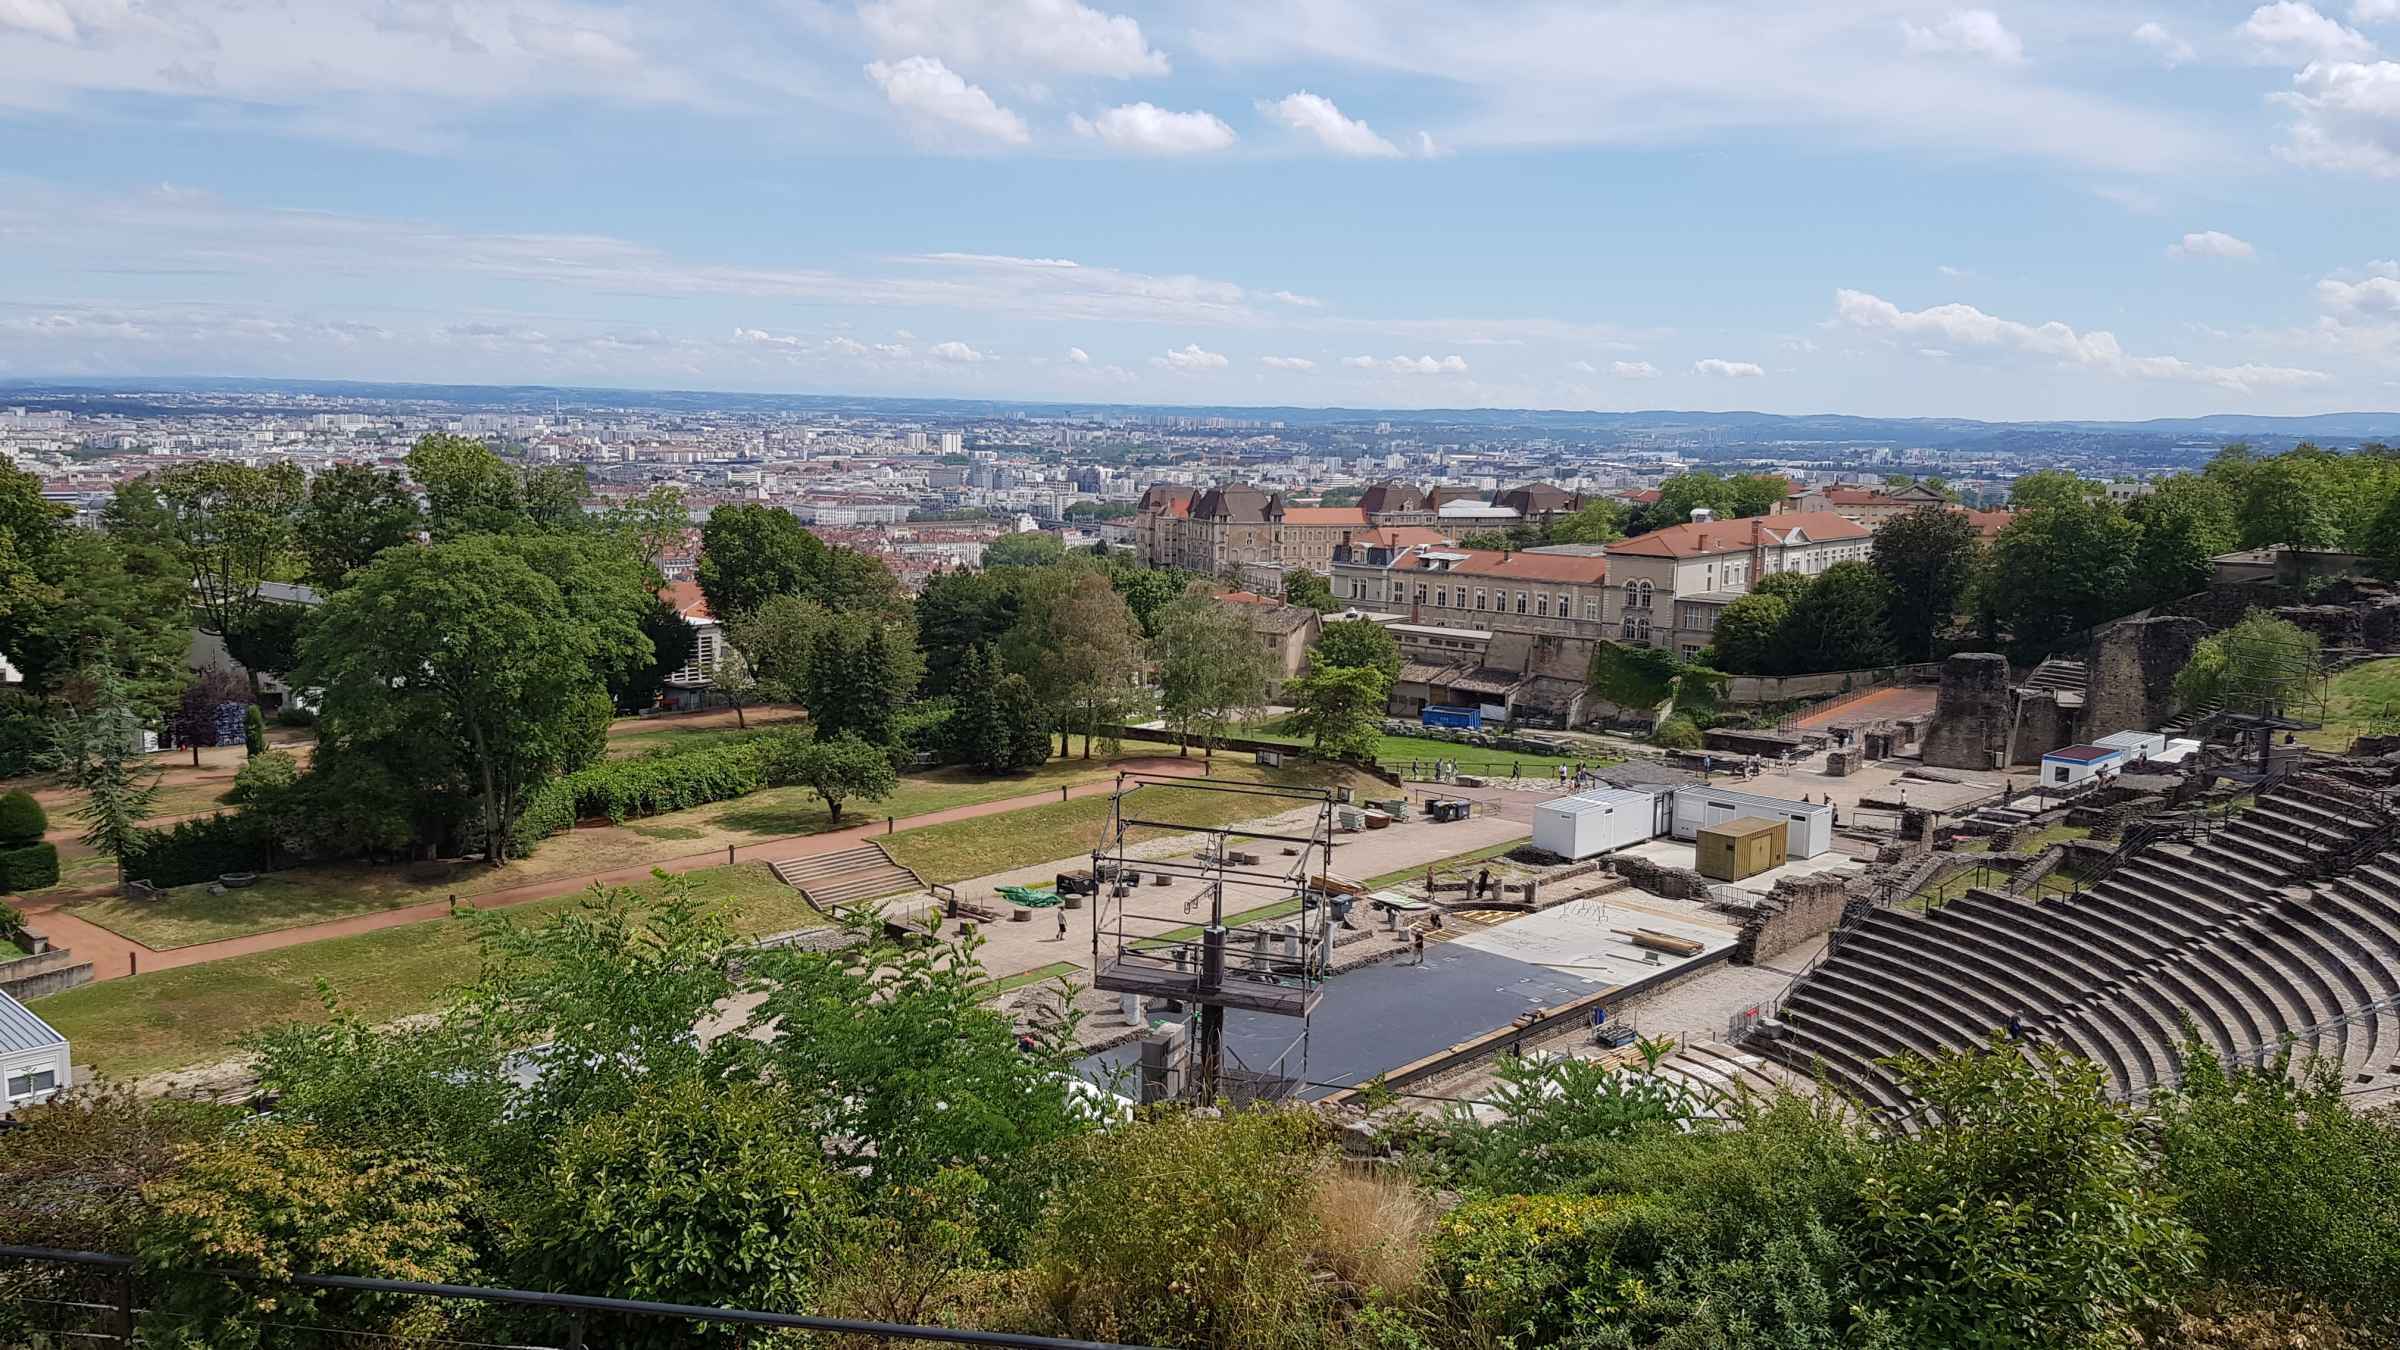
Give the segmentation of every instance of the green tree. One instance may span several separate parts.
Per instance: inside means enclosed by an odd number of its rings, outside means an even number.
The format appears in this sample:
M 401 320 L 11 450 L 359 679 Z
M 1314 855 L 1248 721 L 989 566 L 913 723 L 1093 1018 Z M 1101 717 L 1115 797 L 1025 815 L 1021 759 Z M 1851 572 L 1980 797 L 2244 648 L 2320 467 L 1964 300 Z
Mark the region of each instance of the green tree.
M 296 683 L 325 690 L 325 721 L 414 725 L 417 735 L 447 741 L 473 776 L 487 858 L 496 866 L 507 859 L 514 825 L 530 789 L 573 763 L 589 702 L 606 694 L 594 666 L 607 639 L 569 606 L 556 585 L 498 538 L 470 536 L 418 550 L 394 550 L 355 575 L 350 587 L 327 601 L 305 639 Z
M 1340 608 L 1326 578 L 1304 568 L 1293 568 L 1286 571 L 1281 598 L 1288 603 L 1314 609 L 1321 613 L 1331 612 Z
M 746 709 L 770 696 L 755 664 L 737 642 L 727 640 L 719 644 L 717 655 L 704 667 L 710 693 L 737 711 L 737 729 L 746 730 Z
M 1732 602 L 1720 612 L 1713 634 L 1714 665 L 1729 672 L 1746 675 L 1781 675 L 1781 662 L 1789 646 L 1783 631 L 1791 613 L 1791 605 L 1779 596 L 1764 594 L 1748 594 Z
M 1268 653 L 1241 611 L 1197 586 L 1162 610 L 1156 642 L 1160 710 L 1187 755 L 1191 736 L 1198 735 L 1208 754 L 1228 728 L 1256 715 L 1263 709 L 1277 672 Z
M 670 554 L 681 549 L 691 526 L 691 510 L 680 485 L 660 484 L 602 513 L 603 528 L 627 541 L 628 550 L 655 569 Z
M 993 706 L 1007 757 L 986 766 L 996 773 L 1025 773 L 1041 767 L 1050 758 L 1049 717 L 1033 687 L 1021 674 L 1000 674 L 994 685 Z
M 820 739 L 852 734 L 871 744 L 888 749 L 898 744 L 893 722 L 900 708 L 913 697 L 923 677 L 923 660 L 907 625 L 870 614 L 851 613 L 830 619 L 818 630 L 810 653 L 802 695 Z
M 1547 543 L 1593 545 L 1611 543 L 1623 538 L 1626 513 L 1620 505 L 1605 498 L 1590 501 L 1574 513 L 1556 518 L 1545 529 Z
M 1284 724 L 1288 732 L 1309 737 L 1317 750 L 1335 758 L 1366 761 L 1374 759 L 1391 686 L 1381 670 L 1360 666 L 1316 666 L 1306 675 L 1285 685 L 1283 695 L 1295 708 Z
M 2016 479 L 2010 490 L 2010 503 L 2021 512 L 2043 506 L 2079 506 L 2089 504 L 2094 498 L 2105 498 L 2106 485 L 2082 477 L 2069 470 L 2040 470 Z
M 2104 1069 L 2045 1043 L 2020 1048 L 1996 1034 L 1988 1050 L 1900 1062 L 1901 1079 L 1926 1107 L 1912 1128 L 1884 1133 L 1862 1185 L 1863 1265 L 1872 1295 L 1894 1314 L 1912 1345 L 2077 1345 L 2117 1338 L 2162 1304 L 2195 1274 L 2199 1247 L 2143 1152 L 2130 1110 L 2109 1100 Z
M 329 468 L 311 480 L 293 521 L 296 544 L 304 564 L 303 579 L 325 594 L 342 588 L 348 575 L 385 550 L 413 543 L 424 525 L 415 494 L 402 474 L 359 464 L 340 464 Z
M 448 540 L 471 534 L 515 532 L 527 524 L 522 487 L 515 471 L 480 440 L 431 432 L 417 441 L 405 460 L 410 476 L 425 489 L 432 533 L 436 540 Z
M 811 788 L 826 804 L 830 820 L 838 824 L 848 801 L 880 801 L 898 789 L 888 747 L 845 733 L 829 736 L 821 727 L 815 739 L 791 744 L 792 763 L 780 775 Z
M 2144 605 L 2187 595 L 2207 588 L 2212 576 L 2211 558 L 2238 548 L 2240 537 L 2235 498 L 2220 484 L 2202 475 L 2184 474 L 2159 480 L 2151 493 L 2135 499 L 2127 508 L 2128 517 L 2142 530 L 2133 561 L 2132 599 Z
M 2330 489 L 2332 476 L 2309 459 L 2286 455 L 2260 461 L 2249 474 L 2239 515 L 2245 547 L 2284 546 L 2305 549 L 2332 548 L 2343 542 L 2339 505 Z
M 952 693 L 966 651 L 980 646 L 991 657 L 1019 624 L 1026 590 L 1024 573 L 1011 571 L 989 572 L 950 570 L 931 575 L 916 602 L 915 618 L 926 661 L 925 692 L 935 698 Z
M 83 798 L 73 811 L 86 827 L 80 838 L 84 844 L 117 861 L 120 880 L 124 875 L 124 862 L 148 838 L 142 822 L 152 814 L 159 789 L 160 771 L 143 757 L 141 747 L 146 719 L 133 703 L 127 687 L 110 662 L 94 660 L 79 678 L 89 691 L 88 707 L 66 706 L 57 713 L 52 742 L 42 761 L 44 767 L 61 775 Z
M 34 562 L 31 583 L 21 591 L 7 618 L 7 656 L 21 671 L 29 688 L 62 692 L 94 655 L 104 656 L 122 680 L 128 698 L 145 716 L 163 716 L 173 705 L 185 679 L 191 640 L 190 578 L 160 549 L 89 529 L 58 530 L 53 547 Z
M 2124 612 L 2140 531 L 2118 509 L 2101 499 L 2086 498 L 2039 505 L 2020 512 L 2000 533 L 1985 561 L 1990 581 L 1984 587 L 1984 600 L 2010 629 L 2021 653 L 2041 652 L 2064 637 Z
M 606 681 L 608 691 L 618 710 L 632 714 L 655 706 L 669 678 L 691 662 L 697 650 L 698 633 L 674 606 L 661 597 L 653 596 L 639 618 L 639 630 L 650 646 L 651 659 L 632 669 L 611 672 Z
M 702 552 L 695 578 L 715 616 L 729 624 L 753 615 L 772 595 L 807 594 L 823 572 L 828 549 L 789 512 L 763 504 L 742 502 L 719 507 L 710 513 L 702 533 Z
M 2368 535 L 2362 542 L 2362 550 L 2372 556 L 2383 569 L 2386 577 L 2400 577 L 2400 492 L 2396 492 L 2372 523 Z
M 1190 573 L 1174 568 L 1147 568 L 1113 561 L 1104 565 L 1112 585 L 1125 601 L 1145 637 L 1156 638 L 1160 611 L 1185 592 L 1196 578 Z
M 772 596 L 747 620 L 728 626 L 728 635 L 750 662 L 766 695 L 777 700 L 806 702 L 810 664 L 820 636 L 833 621 L 833 615 L 819 602 L 799 595 Z
M 1750 588 L 1750 594 L 1779 598 L 1789 603 L 1797 603 L 1812 588 L 1815 579 L 1813 574 L 1794 571 L 1769 572 L 1755 579 Z
M 802 1115 L 778 1091 L 750 1083 L 709 1084 L 683 1079 L 656 1086 L 644 1084 L 626 1109 L 582 1122 L 560 1138 L 525 1229 L 531 1264 L 549 1286 L 620 1298 L 722 1307 L 798 1311 L 807 1309 L 852 1221 L 855 1203 L 844 1181 L 828 1169 Z M 688 1345 L 689 1332 L 654 1318 L 608 1338 L 627 1346 Z
M 954 713 L 944 728 L 949 754 L 956 760 L 988 773 L 1007 773 L 1010 755 L 1006 728 L 1002 724 L 998 696 L 998 674 L 982 646 L 970 647 L 961 661 L 949 696 L 954 701 Z
M 1737 518 L 1764 516 L 1770 514 L 1786 501 L 1790 492 L 1790 483 L 1784 476 L 1768 473 L 1752 473 L 1733 476 L 1726 480 L 1731 515 Z
M 1603 641 L 1596 644 L 1587 668 L 1587 686 L 1595 696 L 1630 713 L 1646 715 L 1674 696 L 1685 666 L 1673 653 L 1646 645 Z
M 1004 661 L 1013 672 L 1023 676 L 1052 719 L 1060 737 L 1060 755 L 1067 753 L 1069 732 L 1080 728 L 1085 736 L 1084 755 L 1090 757 L 1099 726 L 1122 722 L 1144 706 L 1139 680 L 1145 669 L 1144 644 L 1130 610 L 1102 575 L 1084 568 L 1053 568 L 1043 570 L 1026 593 L 1018 625 L 1006 641 Z
M 1363 667 L 1373 669 L 1382 674 L 1388 684 L 1397 683 L 1402 664 L 1397 641 L 1383 625 L 1366 618 L 1325 623 L 1308 651 L 1311 667 Z
M 930 1186 L 944 1173 L 970 1166 L 991 1181 L 986 1203 L 1002 1250 L 1032 1224 L 1064 1162 L 1055 1147 L 1095 1123 L 1066 1087 L 1075 1054 L 1072 1013 L 1062 1019 L 1034 1013 L 1023 1044 L 1009 1018 L 991 1009 L 978 935 L 895 942 L 875 916 L 859 915 L 852 923 L 868 940 L 835 952 L 765 951 L 744 954 L 765 993 L 744 1031 L 759 1038 L 766 1070 L 835 1171 L 855 1174 L 874 1195 Z
M 178 1346 L 306 1347 L 321 1344 L 321 1328 L 330 1326 L 408 1341 L 437 1336 L 450 1327 L 453 1310 L 441 1301 L 386 1294 L 310 1290 L 276 1283 L 284 1275 L 333 1271 L 362 1277 L 451 1284 L 478 1283 L 473 1242 L 474 1196 L 461 1173 L 418 1150 L 389 1151 L 348 1147 L 303 1126 L 268 1119 L 203 1144 L 144 1192 L 154 1211 L 139 1238 L 139 1257 L 152 1276 L 145 1343 Z
M 2262 610 L 2253 609 L 2233 627 L 2202 640 L 2175 682 L 2176 697 L 2186 710 L 2220 706 L 2230 711 L 2280 716 L 2310 696 L 2321 676 L 2321 641 L 2316 635 Z
M 248 672 L 281 676 L 288 674 L 298 663 L 300 638 L 311 613 L 309 606 L 271 602 L 258 605 L 231 630 L 223 635 L 226 652 Z
M 1865 562 L 1838 562 L 1819 574 L 1807 594 L 1793 604 L 1789 621 L 1784 627 L 1787 669 L 1803 672 L 1864 669 L 1889 664 L 1895 651 L 1888 625 L 1894 590 L 1879 571 Z
M 1931 659 L 1936 637 L 1957 613 L 1970 581 L 1980 546 L 1980 533 L 1962 512 L 1928 505 L 1884 522 L 1875 533 L 1871 553 L 1872 565 L 1889 587 L 1887 625 L 1902 660 L 1922 662 Z
M 1063 543 L 1058 535 L 1043 531 L 1026 531 L 1001 535 L 987 543 L 982 553 L 982 565 L 986 568 L 1021 566 L 1037 567 L 1058 564 L 1064 560 Z
M 593 531 L 573 532 L 530 532 L 501 537 L 498 544 L 552 583 L 571 617 L 587 631 L 592 666 L 603 682 L 622 680 L 648 667 L 656 653 L 642 626 L 658 597 L 658 577 L 618 539 Z
M 525 476 L 522 491 L 526 517 L 534 529 L 552 532 L 572 532 L 591 528 L 596 522 L 582 507 L 588 492 L 588 474 L 582 465 L 547 465 L 530 470 Z
M 202 630 L 219 635 L 238 630 L 260 603 L 260 587 L 281 568 L 294 544 L 293 522 L 303 494 L 303 478 L 298 466 L 286 461 L 261 469 L 218 461 L 178 466 L 156 476 L 151 485 L 159 510 L 155 517 L 162 544 L 187 567 Z

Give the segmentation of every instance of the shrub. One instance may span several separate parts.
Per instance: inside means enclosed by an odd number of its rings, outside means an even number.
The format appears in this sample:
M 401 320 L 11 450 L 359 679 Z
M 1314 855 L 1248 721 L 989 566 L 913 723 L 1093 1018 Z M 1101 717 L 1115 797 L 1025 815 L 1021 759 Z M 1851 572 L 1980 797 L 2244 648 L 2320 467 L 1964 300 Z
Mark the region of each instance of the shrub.
M 0 795 L 0 848 L 20 847 L 40 842 L 48 831 L 47 814 L 37 800 L 27 791 L 20 789 Z
M 313 728 L 317 723 L 319 715 L 312 709 L 288 703 L 275 713 L 272 720 L 275 725 L 288 728 Z
M 243 723 L 243 737 L 247 752 L 250 756 L 258 756 L 267 750 L 266 727 L 262 712 L 255 703 L 244 704 Z
M 261 870 L 270 865 L 269 833 L 263 821 L 251 815 L 219 813 L 183 821 L 165 830 L 147 830 L 123 860 L 126 876 L 165 888 L 214 879 L 223 873 Z
M 345 1146 L 302 1126 L 267 1119 L 188 1153 L 180 1170 L 148 1187 L 144 1195 L 155 1208 L 138 1242 L 153 1294 L 144 1343 L 171 1346 L 294 1346 L 319 1344 L 314 1327 L 364 1331 L 412 1343 L 446 1330 L 451 1310 L 439 1301 L 398 1295 L 317 1291 L 274 1284 L 281 1274 L 337 1271 L 347 1275 L 457 1284 L 477 1283 L 469 1222 L 476 1200 L 464 1177 L 445 1164 L 405 1153 Z M 257 1324 L 268 1317 L 285 1329 Z M 231 1273 L 265 1278 L 234 1280 Z
M 1676 716 L 1668 719 L 1660 724 L 1652 736 L 1653 743 L 1664 748 L 1686 750 L 1695 750 L 1701 748 L 1702 740 L 1699 728 L 1690 717 Z
M 1321 1235 L 1308 1208 L 1291 1200 L 1314 1187 L 1329 1162 L 1315 1124 L 1305 1112 L 1266 1110 L 1215 1121 L 1177 1114 L 1082 1140 L 1076 1146 L 1077 1164 L 1056 1192 L 1029 1271 L 1035 1317 L 1050 1334 L 1136 1343 L 1259 1350 L 1318 1345 L 1333 1308 L 1331 1289 L 1314 1278 L 1309 1258 Z
M 57 849 L 54 845 L 44 842 L 13 849 L 0 849 L 0 891 L 18 893 L 36 890 L 57 884 L 60 874 Z
M 738 1082 L 721 1085 L 686 1079 L 661 1088 L 645 1087 L 626 1110 L 584 1122 L 559 1139 L 541 1200 L 526 1227 L 535 1268 L 555 1287 L 614 1297 L 758 1309 L 803 1310 L 848 1225 L 854 1204 L 844 1183 L 830 1171 L 800 1118 L 770 1089 Z M 689 1345 L 693 1332 L 655 1319 L 636 1319 L 595 1339 L 611 1345 Z M 730 1327 L 710 1339 L 735 1340 Z
M 1581 1319 L 1613 1296 L 1619 1284 L 1655 1264 L 1659 1250 L 1642 1201 L 1620 1197 L 1541 1195 L 1503 1195 L 1465 1203 L 1443 1218 L 1433 1240 L 1433 1261 L 1443 1286 L 1470 1327 L 1502 1344 L 1545 1345 L 1559 1343 Z
M 279 794 L 291 789 L 301 776 L 297 760 L 287 752 L 271 751 L 249 758 L 236 773 L 233 786 L 227 794 L 228 800 L 236 804 L 249 806 L 272 800 Z
M 893 733 L 899 745 L 913 754 L 932 755 L 937 762 L 945 762 L 953 758 L 949 727 L 956 708 L 950 699 L 943 698 L 919 701 L 902 709 L 893 721 Z
M 790 785 L 797 752 L 809 744 L 806 732 L 786 729 L 765 732 L 723 744 L 621 760 L 604 760 L 554 780 L 529 793 L 515 832 L 520 851 L 550 835 L 569 829 L 578 820 L 602 815 L 615 823 L 741 797 L 768 787 Z

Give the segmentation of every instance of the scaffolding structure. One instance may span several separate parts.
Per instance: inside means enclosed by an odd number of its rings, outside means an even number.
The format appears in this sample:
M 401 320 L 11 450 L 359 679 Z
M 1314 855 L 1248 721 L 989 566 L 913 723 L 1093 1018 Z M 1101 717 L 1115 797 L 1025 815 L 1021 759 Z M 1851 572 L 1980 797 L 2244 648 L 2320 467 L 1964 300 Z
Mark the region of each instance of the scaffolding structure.
M 1305 1081 L 1309 1023 L 1330 967 L 1335 925 L 1350 898 L 1329 889 L 1337 800 L 1331 790 L 1197 781 L 1180 777 L 1120 772 L 1102 838 L 1092 853 L 1092 875 L 1099 884 L 1093 927 L 1094 988 L 1190 1008 L 1188 1096 L 1213 1101 L 1236 1074 L 1226 1063 L 1225 1013 L 1230 1008 L 1292 1019 L 1297 1032 L 1270 1061 L 1240 1068 L 1239 1077 L 1272 1083 Z M 1175 802 L 1195 800 L 1190 794 L 1256 797 L 1259 816 L 1301 816 L 1301 822 L 1283 831 L 1176 819 Z M 1208 837 L 1198 856 L 1141 859 L 1130 851 L 1138 830 Z M 1142 904 L 1143 886 L 1195 879 L 1200 887 L 1172 914 Z M 1228 920 L 1297 901 L 1287 916 L 1231 931 Z

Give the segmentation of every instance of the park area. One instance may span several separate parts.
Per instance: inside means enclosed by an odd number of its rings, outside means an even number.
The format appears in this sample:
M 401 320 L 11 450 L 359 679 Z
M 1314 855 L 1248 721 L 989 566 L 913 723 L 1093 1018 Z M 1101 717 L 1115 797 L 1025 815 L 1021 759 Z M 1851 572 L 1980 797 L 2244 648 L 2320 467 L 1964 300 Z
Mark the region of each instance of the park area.
M 2346 751 L 2359 735 L 2400 733 L 2400 658 L 2387 658 L 2354 665 L 2333 675 L 2328 682 L 2323 728 L 2301 734 L 2301 739 L 2313 748 L 2332 751 Z

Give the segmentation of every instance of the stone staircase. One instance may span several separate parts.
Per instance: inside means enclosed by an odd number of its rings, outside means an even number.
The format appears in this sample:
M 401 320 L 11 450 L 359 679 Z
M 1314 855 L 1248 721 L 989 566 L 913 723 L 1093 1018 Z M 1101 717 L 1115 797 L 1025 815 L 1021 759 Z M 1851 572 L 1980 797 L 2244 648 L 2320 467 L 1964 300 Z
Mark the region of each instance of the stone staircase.
M 2041 662 L 2030 674 L 2020 688 L 2024 689 L 2076 695 L 2079 700 L 2089 689 L 2089 673 L 2084 661 L 2052 657 Z
M 925 883 L 910 869 L 895 863 L 880 844 L 869 842 L 846 848 L 768 864 L 778 880 L 797 889 L 812 907 L 832 918 L 843 906 L 854 905 L 907 891 L 922 891 Z
M 2377 840 L 2392 808 L 2303 778 L 2281 783 L 2201 843 L 2151 843 L 2077 896 L 2035 901 L 1977 889 L 1928 915 L 1880 909 L 1840 932 L 1835 949 L 1784 1000 L 1784 1037 L 1746 1040 L 1741 1048 L 1826 1080 L 1867 1109 L 1901 1116 L 1912 1106 L 1886 1060 L 1896 1055 L 1973 1048 L 2017 1017 L 2031 1036 L 2056 1042 L 2102 1066 L 2116 1095 L 2137 1098 L 2179 1080 L 2186 1028 L 2230 1062 L 2258 1064 L 2288 1044 L 2295 1058 L 2337 1066 L 2347 1087 L 2400 1092 L 2400 847 L 2387 848 L 2328 878 L 2321 873 Z

